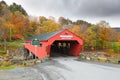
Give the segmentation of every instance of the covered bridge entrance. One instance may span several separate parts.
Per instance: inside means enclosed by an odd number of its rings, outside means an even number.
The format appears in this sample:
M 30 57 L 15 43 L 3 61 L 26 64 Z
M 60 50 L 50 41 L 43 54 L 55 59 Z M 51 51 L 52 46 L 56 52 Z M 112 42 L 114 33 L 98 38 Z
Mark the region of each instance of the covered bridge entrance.
M 68 30 L 61 30 L 59 31 L 58 31 L 47 34 L 40 35 L 28 38 L 25 42 L 25 46 L 26 54 L 28 54 L 30 56 L 34 56 L 38 58 L 43 58 L 47 56 L 56 56 L 61 55 L 59 56 L 67 55 L 78 56 L 81 50 L 82 50 L 83 40 L 81 39 L 77 36 Z

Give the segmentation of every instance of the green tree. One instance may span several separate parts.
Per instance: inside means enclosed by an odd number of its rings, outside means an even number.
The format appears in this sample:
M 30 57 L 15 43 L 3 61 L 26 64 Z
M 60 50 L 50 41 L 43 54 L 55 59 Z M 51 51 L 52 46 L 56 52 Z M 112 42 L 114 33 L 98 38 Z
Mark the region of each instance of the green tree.
M 9 10 L 14 13 L 17 11 L 21 12 L 22 14 L 27 16 L 28 14 L 27 13 L 22 6 L 15 3 L 13 3 L 13 4 L 9 6 Z
M 86 31 L 85 34 L 86 32 L 87 37 L 86 44 L 89 48 L 94 49 L 96 49 L 96 45 L 97 39 L 96 35 L 97 37 L 96 32 L 96 26 L 92 25 L 94 26 L 89 27 Z

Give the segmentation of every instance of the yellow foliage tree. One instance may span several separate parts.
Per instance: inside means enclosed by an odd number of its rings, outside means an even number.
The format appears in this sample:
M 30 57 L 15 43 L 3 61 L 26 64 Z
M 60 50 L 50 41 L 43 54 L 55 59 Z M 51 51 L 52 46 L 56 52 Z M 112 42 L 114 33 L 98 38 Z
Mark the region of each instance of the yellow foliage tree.
M 71 29 L 70 27 L 70 31 L 74 33 L 78 36 L 80 36 L 80 26 L 76 25 L 74 25 L 74 27 L 73 25 Z
M 51 20 L 46 20 L 48 21 L 44 21 L 42 25 L 44 28 L 46 33 L 48 33 L 56 31 L 61 29 L 60 24 L 59 26 L 56 22 L 55 24 L 55 21 Z

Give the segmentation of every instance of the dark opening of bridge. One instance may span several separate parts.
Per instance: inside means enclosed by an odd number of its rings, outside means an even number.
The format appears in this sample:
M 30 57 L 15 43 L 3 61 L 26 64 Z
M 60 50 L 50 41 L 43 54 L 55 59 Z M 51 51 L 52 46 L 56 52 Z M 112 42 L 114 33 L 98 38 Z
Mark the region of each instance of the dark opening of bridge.
M 50 57 L 58 57 L 63 56 L 64 57 L 71 56 L 75 53 L 72 53 L 73 49 L 76 49 L 74 47 L 76 46 L 74 45 L 80 44 L 78 42 L 74 40 L 75 41 L 69 40 L 71 41 L 67 40 L 69 41 L 60 40 L 56 40 L 56 42 L 55 40 L 51 46 L 50 55 Z

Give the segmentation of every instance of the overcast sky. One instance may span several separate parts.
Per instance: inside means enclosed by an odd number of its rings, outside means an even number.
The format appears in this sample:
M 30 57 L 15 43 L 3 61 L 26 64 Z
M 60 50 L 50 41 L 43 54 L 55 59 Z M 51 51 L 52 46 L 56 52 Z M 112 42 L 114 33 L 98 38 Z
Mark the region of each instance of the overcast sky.
M 64 18 L 68 18 L 75 21 L 76 20 L 78 19 L 88 21 L 88 22 L 96 24 L 97 23 L 101 21 L 101 20 L 105 20 L 105 21 L 109 22 L 111 27 L 120 27 L 120 0 L 4 0 L 8 5 L 12 4 L 14 2 L 20 5 L 22 5 L 22 7 L 26 10 L 29 15 L 36 16 L 45 16 L 47 17 L 52 16 L 56 18 L 56 19 L 61 16 L 66 17 Z

